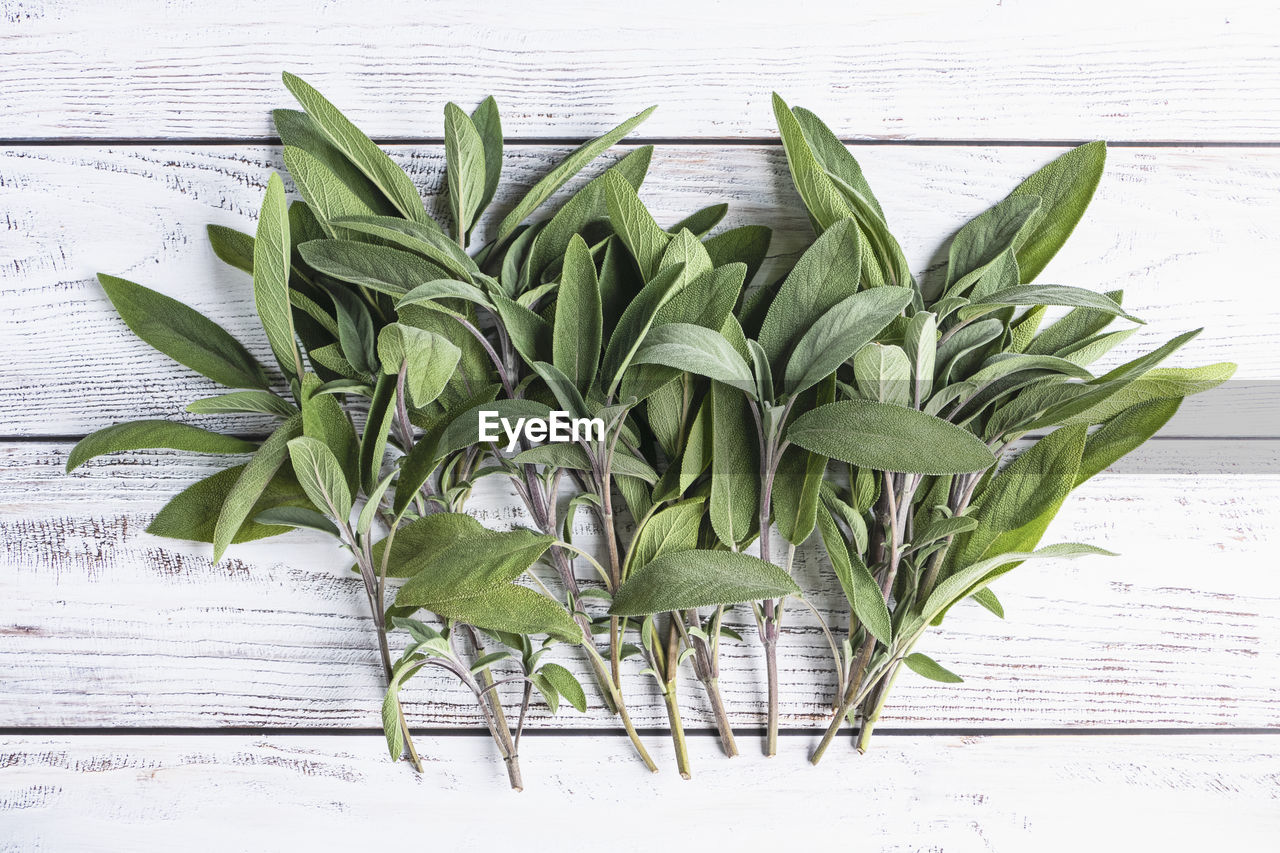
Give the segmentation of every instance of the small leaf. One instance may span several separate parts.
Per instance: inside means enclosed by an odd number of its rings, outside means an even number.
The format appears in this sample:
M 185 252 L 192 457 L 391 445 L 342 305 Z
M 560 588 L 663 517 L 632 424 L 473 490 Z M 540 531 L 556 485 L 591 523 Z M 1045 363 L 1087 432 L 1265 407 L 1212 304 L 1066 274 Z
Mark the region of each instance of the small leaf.
M 259 502 L 288 456 L 288 442 L 302 432 L 302 415 L 298 414 L 290 417 L 267 438 L 244 467 L 221 503 L 212 537 L 214 562 L 219 562 L 226 549 L 235 539 L 249 515 L 258 508 Z
M 405 746 L 404 735 L 400 722 L 400 708 L 398 699 L 399 683 L 398 680 L 389 686 L 385 695 L 381 710 L 381 718 L 391 758 L 395 761 L 399 761 L 403 754 Z
M 580 713 L 585 713 L 587 706 L 587 701 L 585 692 L 576 677 L 561 665 L 553 663 L 546 663 L 537 671 L 549 684 Z
M 1106 153 L 1105 142 L 1095 141 L 1073 149 L 1039 170 L 1014 189 L 1010 196 L 1027 195 L 1040 197 L 1040 207 L 1027 223 L 1021 234 L 1017 250 L 1017 259 L 1023 284 L 1032 281 L 1043 269 L 1065 242 L 1083 215 L 1099 183 L 1104 168 Z
M 602 344 L 603 318 L 599 284 L 594 261 L 584 240 L 575 234 L 571 239 L 565 255 L 560 287 L 557 300 L 552 342 L 552 363 L 585 395 L 595 379 Z
M 631 576 L 616 592 L 610 613 L 619 616 L 634 616 L 722 604 L 731 604 L 800 594 L 800 589 L 786 572 L 773 564 L 745 554 L 722 551 L 689 550 L 663 554 L 633 572 Z
M 385 374 L 398 374 L 403 363 L 406 370 L 406 384 L 414 407 L 420 409 L 437 399 L 448 383 L 461 357 L 459 348 L 442 336 L 400 323 L 391 323 L 384 327 L 378 337 L 378 356 Z
M 336 520 L 345 523 L 350 515 L 352 504 L 352 496 L 348 487 L 345 475 L 333 454 L 324 443 L 316 439 L 304 436 L 288 441 L 289 455 L 296 475 L 303 488 L 316 506 L 327 509 Z
M 340 533 L 336 525 L 326 516 L 308 507 L 281 506 L 269 508 L 253 516 L 254 522 L 261 525 L 274 525 L 316 530 L 338 538 Z
M 945 683 L 959 683 L 964 682 L 962 678 L 946 669 L 924 654 L 916 652 L 904 657 L 904 662 L 909 669 L 926 678 L 935 681 Z

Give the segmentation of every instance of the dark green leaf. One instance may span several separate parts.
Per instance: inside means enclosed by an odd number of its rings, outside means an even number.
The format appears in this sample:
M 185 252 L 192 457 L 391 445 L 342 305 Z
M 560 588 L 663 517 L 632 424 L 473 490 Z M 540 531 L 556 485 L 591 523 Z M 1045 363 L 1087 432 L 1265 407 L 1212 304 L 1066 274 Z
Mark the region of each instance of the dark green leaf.
M 214 562 L 219 562 L 226 549 L 235 539 L 250 514 L 258 510 L 259 503 L 288 455 L 288 442 L 299 435 L 302 429 L 302 415 L 298 414 L 290 417 L 267 438 L 244 467 L 221 504 L 212 537 Z
M 99 430 L 80 440 L 71 450 L 66 465 L 66 471 L 70 472 L 92 458 L 105 454 L 131 450 L 163 448 L 202 453 L 227 454 L 251 453 L 258 447 L 255 443 L 209 431 L 190 425 L 164 420 L 143 420 L 119 424 Z
M 948 683 L 959 683 L 964 682 L 962 678 L 946 669 L 924 654 L 916 652 L 906 656 L 904 662 L 909 669 L 926 678 L 937 682 Z

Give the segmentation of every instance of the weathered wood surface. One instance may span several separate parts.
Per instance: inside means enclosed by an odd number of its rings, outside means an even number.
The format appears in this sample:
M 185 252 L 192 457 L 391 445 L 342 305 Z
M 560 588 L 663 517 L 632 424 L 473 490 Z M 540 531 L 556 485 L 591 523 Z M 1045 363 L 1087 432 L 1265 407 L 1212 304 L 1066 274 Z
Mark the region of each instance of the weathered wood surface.
M 215 392 L 212 383 L 161 357 L 127 332 L 92 276 L 98 270 L 133 278 L 204 310 L 270 361 L 253 309 L 248 277 L 219 263 L 208 247 L 203 228 L 210 221 L 252 231 L 267 176 L 280 166 L 277 148 L 169 145 L 128 147 L 15 147 L 0 152 L 0 203 L 7 224 L 0 232 L 0 328 L 8 361 L 0 375 L 1 436 L 79 435 L 125 419 L 176 416 L 190 400 Z M 1268 317 L 1280 314 L 1280 294 L 1265 277 L 1280 252 L 1280 234 L 1260 211 L 1280 199 L 1280 149 L 1124 148 L 1111 151 L 1105 177 L 1087 217 L 1040 280 L 1126 291 L 1126 306 L 1149 323 L 1110 357 L 1110 362 L 1145 351 L 1186 328 L 1207 327 L 1172 363 L 1191 364 L 1228 360 L 1240 363 L 1239 382 L 1209 398 L 1189 400 L 1164 435 L 1278 435 L 1280 354 Z M 871 146 L 856 150 L 914 267 L 922 275 L 937 274 L 951 234 L 1061 149 L 1032 147 L 963 148 Z M 766 146 L 660 145 L 643 194 L 661 221 L 669 223 L 715 200 L 731 202 L 729 225 L 760 221 L 774 227 L 773 269 L 792 263 L 811 235 L 780 149 Z M 533 182 L 565 148 L 515 145 L 507 154 L 508 187 L 494 208 L 505 211 L 515 191 Z M 390 149 L 429 195 L 438 192 L 443 177 L 440 146 L 397 146 Z M 255 431 L 261 421 L 187 416 L 203 424 Z
M 722 758 L 712 737 L 691 739 L 694 780 L 684 783 L 674 771 L 668 744 L 653 743 L 662 770 L 653 776 L 628 754 L 625 738 L 526 737 L 521 744 L 526 790 L 512 795 L 490 744 L 476 736 L 423 739 L 425 774 L 389 762 L 380 736 L 91 736 L 10 738 L 0 775 L 0 850 L 126 850 L 353 849 L 394 832 L 427 831 L 433 848 L 559 851 L 594 844 L 616 830 L 622 849 L 662 849 L 708 840 L 737 849 L 826 849 L 837 843 L 855 849 L 976 851 L 1183 850 L 1271 850 L 1280 827 L 1278 736 L 1040 737 L 883 737 L 862 757 L 840 743 L 817 769 L 803 760 L 813 737 L 783 737 L 780 757 L 765 760 L 753 748 L 731 761 Z
M 268 110 L 288 102 L 278 74 L 287 68 L 308 78 L 375 136 L 440 137 L 443 104 L 450 99 L 469 107 L 490 93 L 500 100 L 508 134 L 519 138 L 591 136 L 651 103 L 662 105 L 642 131 L 654 137 L 773 138 L 770 89 L 827 117 L 842 136 L 871 139 L 1020 140 L 1190 140 L 1275 141 L 1280 138 L 1280 55 L 1274 4 L 1260 0 L 1151 6 L 1087 0 L 1060 9 L 1035 3 L 940 0 L 873 6 L 814 2 L 701 4 L 664 0 L 633 8 L 570 0 L 532 10 L 526 3 L 376 2 L 321 4 L 300 0 L 263 3 L 235 0 L 208 5 L 147 0 L 11 0 L 0 7 L 0 109 L 3 138 L 267 137 Z
M 29 442 L 0 445 L 0 633 L 0 726 L 377 727 L 382 686 L 365 603 L 341 553 L 324 536 L 299 533 L 234 547 L 220 566 L 210 565 L 210 547 L 159 539 L 142 532 L 151 515 L 181 487 L 229 462 L 168 452 L 130 454 L 92 462 L 70 477 L 61 472 L 68 444 Z M 908 673 L 901 678 L 883 725 L 924 727 L 1191 726 L 1275 726 L 1280 720 L 1280 673 L 1267 663 L 1280 657 L 1280 578 L 1272 569 L 1280 524 L 1280 441 L 1249 442 L 1250 462 L 1240 462 L 1229 448 L 1205 453 L 1205 441 L 1157 441 L 1127 470 L 1101 474 L 1074 494 L 1044 541 L 1087 541 L 1120 553 L 1119 557 L 1025 566 L 996 584 L 1009 616 L 1002 622 L 977 606 L 960 607 L 920 647 L 967 679 L 964 685 L 938 685 Z M 783 710 L 787 726 L 820 726 L 831 687 L 829 651 L 810 614 L 790 610 L 782 653 Z M 763 666 L 748 613 L 733 618 L 746 642 L 725 642 L 722 687 L 736 724 L 759 725 L 763 709 Z M 479 721 L 468 694 L 448 679 L 422 676 L 407 693 L 415 725 L 472 725 Z M 501 527 L 527 522 L 513 494 L 496 479 L 483 480 L 469 507 L 486 523 Z M 814 542 L 800 551 L 796 577 L 830 619 L 838 591 Z M 649 679 L 633 675 L 627 682 L 637 724 L 663 726 L 666 718 Z M 585 717 L 567 709 L 553 719 L 535 713 L 533 726 L 612 727 L 616 722 L 596 708 Z M 690 676 L 683 703 L 693 727 L 710 723 L 705 704 Z M 579 515 L 574 539 L 591 548 L 597 533 L 588 515 Z M 552 657 L 582 673 L 578 655 L 564 648 Z

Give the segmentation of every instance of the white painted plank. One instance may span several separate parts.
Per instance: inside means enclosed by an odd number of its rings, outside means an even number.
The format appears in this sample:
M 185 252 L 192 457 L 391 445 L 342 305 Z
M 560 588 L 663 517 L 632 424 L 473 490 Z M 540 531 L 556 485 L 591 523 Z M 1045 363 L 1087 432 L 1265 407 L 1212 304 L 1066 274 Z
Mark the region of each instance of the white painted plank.
M 298 533 L 235 548 L 219 567 L 210 566 L 209 547 L 153 538 L 142 531 L 151 515 L 179 488 L 225 463 L 166 452 L 132 454 L 91 463 L 71 477 L 61 473 L 66 444 L 0 444 L 0 672 L 0 726 L 245 726 L 368 727 L 379 725 L 380 675 L 362 595 L 339 552 L 322 537 Z M 1280 442 L 1253 442 L 1252 463 L 1190 449 L 1208 441 L 1161 441 L 1147 447 L 1142 464 L 1100 475 L 1075 493 L 1044 541 L 1086 541 L 1120 552 L 1118 558 L 1026 566 L 996 584 L 1009 616 L 1002 623 L 977 606 L 962 606 L 920 648 L 966 678 L 964 685 L 942 686 L 905 673 L 884 718 L 886 726 L 1274 726 L 1280 718 L 1280 672 L 1267 663 L 1280 657 L 1280 577 L 1273 569 L 1280 519 Z M 786 625 L 781 661 L 784 726 L 820 726 L 831 687 L 829 652 L 811 617 L 793 609 Z M 747 642 L 725 642 L 722 687 L 736 725 L 759 725 L 763 709 L 763 666 L 746 613 L 736 616 Z M 478 718 L 462 689 L 445 678 L 423 678 L 407 693 L 414 724 L 473 726 Z M 805 546 L 797 560 L 796 578 L 829 617 L 838 592 L 814 546 Z M 498 526 L 527 523 L 510 492 L 485 479 L 470 506 L 486 523 Z M 634 668 L 627 682 L 634 717 L 640 725 L 666 725 L 660 702 Z M 588 714 L 535 715 L 533 726 L 613 727 L 613 720 L 594 707 Z M 709 724 L 705 703 L 688 676 L 683 702 L 690 727 Z M 579 516 L 574 538 L 590 548 L 596 533 L 587 516 Z M 581 672 L 576 653 L 560 648 L 553 657 Z
M 249 279 L 217 261 L 206 245 L 204 224 L 214 222 L 252 230 L 266 176 L 279 165 L 277 150 L 261 146 L 95 147 L 12 148 L 0 153 L 0 206 L 6 211 L 0 251 L 0 336 L 9 362 L 0 373 L 2 435 L 78 435 L 127 418 L 174 416 L 189 400 L 214 392 L 212 384 L 156 354 L 126 331 L 92 277 L 98 269 L 136 279 L 199 307 L 270 361 L 253 313 Z M 1280 150 L 1178 149 L 1114 149 L 1097 200 L 1068 245 L 1041 280 L 1126 291 L 1126 305 L 1150 323 L 1113 356 L 1134 355 L 1187 328 L 1207 328 L 1175 361 L 1184 365 L 1231 359 L 1241 364 L 1239 377 L 1260 383 L 1233 387 L 1228 397 L 1192 399 L 1166 435 L 1275 435 L 1280 405 L 1270 381 L 1280 376 L 1280 353 L 1271 319 L 1280 313 L 1280 294 L 1265 275 L 1280 254 L 1280 235 L 1260 212 L 1280 202 Z M 946 256 L 941 250 L 955 229 L 1004 195 L 1019 180 L 1059 151 L 1027 146 L 982 148 L 873 146 L 855 149 L 915 269 L 924 272 Z M 766 146 L 666 146 L 659 148 L 644 195 L 661 221 L 669 223 L 708 203 L 727 199 L 732 205 L 729 223 L 762 222 L 775 228 L 774 267 L 791 262 L 811 236 L 780 149 Z M 508 152 L 507 172 L 516 189 L 531 183 L 563 148 L 518 145 Z M 391 149 L 428 194 L 441 186 L 441 154 L 438 145 Z M 206 419 L 201 422 L 253 431 L 261 422 Z M 508 189 L 496 205 L 499 212 L 511 203 Z
M 838 748 L 816 769 L 803 759 L 813 738 L 783 737 L 780 757 L 766 760 L 751 750 L 730 761 L 719 756 L 710 737 L 691 740 L 695 779 L 685 783 L 672 771 L 669 747 L 654 743 L 663 770 L 651 775 L 627 755 L 624 738 L 527 737 L 521 745 L 526 789 L 510 794 L 491 747 L 478 736 L 424 740 L 425 773 L 389 762 L 380 737 L 351 735 L 334 737 L 99 737 L 11 737 L 0 773 L 0 850 L 279 849 L 350 850 L 391 833 L 425 835 L 433 848 L 558 851 L 608 843 L 621 849 L 670 849 L 710 839 L 731 849 L 827 849 L 834 846 L 886 850 L 1008 851 L 1151 850 L 1271 850 L 1280 827 L 1275 770 L 1280 756 L 1277 736 L 1041 737 L 883 737 L 861 758 Z
M 548 0 L 532 12 L 525 3 L 373 2 L 317 4 L 303 0 L 174 4 L 143 0 L 26 0 L 5 3 L 0 64 L 0 105 L 6 138 L 71 137 L 260 137 L 270 134 L 268 109 L 292 104 L 278 77 L 282 68 L 307 76 L 372 135 L 439 138 L 445 101 L 471 106 L 488 93 L 499 97 L 508 131 L 518 137 L 586 137 L 653 103 L 662 107 L 642 132 L 659 137 L 775 137 L 770 90 L 817 110 L 844 136 L 879 139 L 1020 139 L 1273 140 L 1280 138 L 1280 17 L 1273 3 L 1257 0 L 1149 5 L 1085 0 L 1060 9 L 1040 3 L 939 0 L 870 6 L 832 2 L 700 4 L 665 0 L 616 9 L 581 0 Z

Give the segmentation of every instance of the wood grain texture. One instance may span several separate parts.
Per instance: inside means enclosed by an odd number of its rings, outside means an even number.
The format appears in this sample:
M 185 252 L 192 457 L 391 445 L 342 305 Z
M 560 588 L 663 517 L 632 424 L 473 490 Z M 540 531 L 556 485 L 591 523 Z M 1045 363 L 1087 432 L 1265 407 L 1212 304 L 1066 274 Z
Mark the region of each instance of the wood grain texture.
M 0 629 L 0 726 L 376 727 L 382 691 L 371 630 L 358 585 L 331 540 L 301 532 L 234 548 L 219 567 L 210 565 L 210 547 L 157 539 L 142 532 L 151 515 L 179 488 L 227 463 L 169 452 L 135 453 L 92 462 L 69 477 L 60 471 L 68 445 L 30 442 L 0 446 Z M 1165 441 L 1146 447 L 1141 467 L 1100 475 L 1075 493 L 1044 541 L 1087 541 L 1120 553 L 1120 557 L 1026 566 L 996 584 L 1009 615 L 1003 623 L 972 604 L 959 608 L 920 648 L 967 679 L 964 685 L 939 685 L 905 673 L 883 720 L 886 727 L 1275 726 L 1280 718 L 1280 675 L 1270 664 L 1280 653 L 1280 578 L 1272 569 L 1280 525 L 1280 442 L 1253 442 L 1256 468 L 1213 454 L 1188 455 L 1186 447 L 1208 442 Z M 820 726 L 831 686 L 829 651 L 811 615 L 791 609 L 781 647 L 784 726 Z M 765 672 L 747 612 L 732 618 L 747 641 L 725 643 L 722 688 L 736 724 L 760 724 Z M 407 692 L 414 724 L 468 726 L 478 721 L 467 693 L 446 678 L 420 677 Z M 488 478 L 469 504 L 484 523 L 500 527 L 528 522 L 509 489 Z M 812 542 L 797 557 L 796 578 L 829 619 L 839 592 Z M 627 685 L 637 724 L 662 726 L 666 717 L 648 679 L 633 669 Z M 613 727 L 593 698 L 590 714 L 535 715 L 533 726 Z M 689 677 L 683 701 L 690 727 L 709 724 L 706 703 Z M 598 532 L 587 515 L 578 516 L 573 541 L 596 548 Z M 552 657 L 582 673 L 577 653 L 559 648 Z
M 155 0 L 12 0 L 1 7 L 0 104 L 4 138 L 264 137 L 271 134 L 267 110 L 292 103 L 278 76 L 284 68 L 310 79 L 373 136 L 440 138 L 443 104 L 452 99 L 469 108 L 489 93 L 498 96 L 508 134 L 521 138 L 586 137 L 653 103 L 662 107 L 641 132 L 656 137 L 774 138 L 770 90 L 821 112 L 842 136 L 872 139 L 1026 140 L 1063 139 L 1275 141 L 1280 138 L 1280 12 L 1265 0 L 1166 4 L 1157 15 L 1146 5 L 1084 0 L 1059 9 L 1039 3 L 941 0 L 874 7 L 827 2 L 702 4 L 663 0 L 632 10 L 575 0 L 541 4 L 534 15 L 526 3 L 280 2 L 161 3 Z
M 818 769 L 804 763 L 809 737 L 784 737 L 779 758 L 765 759 L 752 750 L 729 762 L 718 755 L 711 737 L 691 740 L 695 779 L 681 782 L 665 745 L 654 743 L 662 770 L 654 776 L 627 755 L 624 738 L 526 738 L 521 746 L 527 790 L 509 794 L 491 746 L 476 736 L 424 741 L 424 774 L 390 762 L 378 736 L 334 737 L 25 737 L 11 739 L 0 774 L 0 850 L 277 849 L 351 850 L 384 832 L 390 816 L 418 815 L 438 849 L 521 849 L 534 853 L 583 847 L 611 827 L 627 827 L 622 848 L 666 849 L 708 836 L 735 849 L 823 849 L 842 837 L 859 850 L 1017 851 L 1271 849 L 1280 826 L 1277 801 L 1280 736 L 1061 737 L 884 737 L 863 757 L 835 750 Z M 636 828 L 645 814 L 661 815 Z
M 92 276 L 99 270 L 130 277 L 196 306 L 250 345 L 264 362 L 271 361 L 253 311 L 249 278 L 215 260 L 203 230 L 208 221 L 251 230 L 267 175 L 280 166 L 277 149 L 261 146 L 70 147 L 14 147 L 0 152 L 0 259 L 0 333 L 9 361 L 0 375 L 1 435 L 79 435 L 125 419 L 176 416 L 189 400 L 215 392 L 212 383 L 161 357 L 127 332 Z M 1115 149 L 1089 215 L 1040 280 L 1126 291 L 1126 306 L 1149 322 L 1109 360 L 1135 355 L 1185 329 L 1206 326 L 1206 332 L 1176 357 L 1175 364 L 1238 361 L 1240 382 L 1215 395 L 1190 400 L 1165 435 L 1279 435 L 1280 402 L 1275 384 L 1280 365 L 1274 330 L 1260 319 L 1280 313 L 1280 295 L 1265 275 L 1280 252 L 1280 235 L 1260 212 L 1280 200 L 1280 150 Z M 938 274 L 950 234 L 1060 150 L 1022 147 L 985 148 L 869 146 L 855 149 L 915 269 L 922 275 Z M 665 224 L 718 199 L 732 203 L 728 225 L 759 221 L 775 228 L 771 269 L 785 269 L 811 237 L 780 148 L 765 146 L 660 146 L 643 196 Z M 494 209 L 500 213 L 565 150 L 545 145 L 508 148 L 505 187 Z M 433 197 L 443 184 L 440 146 L 394 146 L 390 151 Z M 253 432 L 264 427 L 261 421 L 188 416 L 202 424 Z

